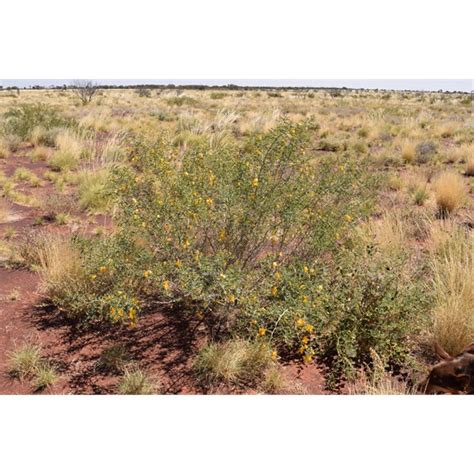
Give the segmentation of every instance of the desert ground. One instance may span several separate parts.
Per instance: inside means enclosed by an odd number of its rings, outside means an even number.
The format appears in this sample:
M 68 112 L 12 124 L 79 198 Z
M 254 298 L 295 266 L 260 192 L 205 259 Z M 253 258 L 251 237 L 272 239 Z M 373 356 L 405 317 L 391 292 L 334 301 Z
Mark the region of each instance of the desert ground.
M 459 93 L 330 89 L 140 88 L 96 89 L 89 101 L 70 89 L 0 90 L 0 394 L 423 394 L 427 376 L 438 361 L 434 346 L 456 356 L 474 341 L 474 133 L 471 95 Z M 451 393 L 469 393 L 469 383 L 463 378 Z

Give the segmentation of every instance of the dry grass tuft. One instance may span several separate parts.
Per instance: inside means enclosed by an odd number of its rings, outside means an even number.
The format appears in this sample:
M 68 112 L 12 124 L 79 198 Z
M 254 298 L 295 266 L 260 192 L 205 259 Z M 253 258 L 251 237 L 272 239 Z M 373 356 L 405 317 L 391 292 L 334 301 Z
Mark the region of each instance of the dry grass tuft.
M 9 146 L 7 142 L 1 139 L 0 140 L 0 159 L 4 159 L 8 157 L 10 155 L 11 151 Z
M 37 250 L 37 259 L 39 263 L 39 273 L 42 283 L 43 288 L 51 299 L 56 299 L 61 300 L 61 297 L 68 288 L 71 282 L 76 282 L 87 279 L 83 268 L 79 252 L 73 248 L 69 240 L 65 237 L 48 233 L 43 235 L 43 239 Z
M 401 149 L 401 153 L 402 159 L 404 162 L 409 164 L 413 162 L 415 158 L 416 154 L 416 150 L 415 146 L 411 143 L 410 142 L 406 142 L 402 145 Z
M 150 395 L 159 391 L 159 387 L 156 383 L 152 382 L 144 372 L 137 368 L 126 368 L 122 377 L 118 385 L 118 393 L 122 395 Z
M 434 245 L 432 259 L 432 284 L 434 292 L 434 305 L 432 313 L 432 329 L 433 339 L 450 353 L 458 353 L 474 339 L 474 242 L 471 233 L 462 229 L 453 227 L 449 235 L 443 235 L 443 231 L 439 229 L 434 231 L 432 238 Z M 444 232 L 450 232 L 448 227 Z
M 14 377 L 21 379 L 32 376 L 35 374 L 39 367 L 41 362 L 41 350 L 40 346 L 27 342 L 26 342 L 10 354 L 10 374 Z
M 348 386 L 349 394 L 354 395 L 409 395 L 417 393 L 414 389 L 408 387 L 406 383 L 396 378 L 390 373 L 386 371 L 385 364 L 375 351 L 371 350 L 372 362 L 371 368 L 361 373 L 359 379 Z
M 452 213 L 462 206 L 467 196 L 467 187 L 464 182 L 462 177 L 457 173 L 450 171 L 446 171 L 437 178 L 434 184 L 435 197 L 439 212 L 441 216 L 446 216 L 451 213 Z
M 228 384 L 245 385 L 253 385 L 263 380 L 265 372 L 272 364 L 271 352 L 265 344 L 246 341 L 247 340 L 235 339 L 220 343 L 212 343 L 202 349 L 198 355 L 194 368 L 199 381 L 205 385 L 211 385 L 223 382 Z

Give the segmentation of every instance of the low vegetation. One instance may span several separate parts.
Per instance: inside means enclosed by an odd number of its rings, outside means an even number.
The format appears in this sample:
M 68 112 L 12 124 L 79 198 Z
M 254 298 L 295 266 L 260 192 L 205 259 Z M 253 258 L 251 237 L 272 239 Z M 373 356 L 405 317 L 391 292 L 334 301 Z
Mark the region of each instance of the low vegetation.
M 93 374 L 114 378 L 114 391 L 123 394 L 161 393 L 164 387 L 135 358 L 129 344 L 145 319 L 159 311 L 172 322 L 178 320 L 193 328 L 202 340 L 192 357 L 190 373 L 197 391 L 291 393 L 281 363 L 324 366 L 326 389 L 372 394 L 413 393 L 418 385 L 414 374 L 429 363 L 425 349 L 436 342 L 453 354 L 474 340 L 472 250 L 474 169 L 472 129 L 464 95 L 358 91 L 266 91 L 139 89 L 102 91 L 91 85 L 82 99 L 79 84 L 74 91 L 25 91 L 20 98 L 0 94 L 0 223 L 21 221 L 14 233 L 1 228 L 0 253 L 2 265 L 36 273 L 52 317 L 64 317 L 68 324 L 92 331 L 99 327 L 118 334 L 131 330 L 126 350 L 118 341 L 97 353 Z M 39 391 L 56 385 L 57 374 L 37 347 L 25 345 L 12 355 L 12 372 Z

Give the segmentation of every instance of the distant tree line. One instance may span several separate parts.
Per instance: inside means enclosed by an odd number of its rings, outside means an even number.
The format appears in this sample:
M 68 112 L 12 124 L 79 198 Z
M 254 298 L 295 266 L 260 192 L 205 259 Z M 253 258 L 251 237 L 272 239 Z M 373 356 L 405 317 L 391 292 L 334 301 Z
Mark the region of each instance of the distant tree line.
M 77 81 L 71 84 L 44 86 L 36 85 L 25 87 L 12 86 L 4 87 L 0 85 L 0 90 L 18 91 L 20 89 L 26 89 L 41 90 L 45 89 L 54 90 L 71 90 L 76 91 L 85 89 L 89 91 L 99 89 L 103 90 L 112 89 L 148 89 L 167 90 L 171 89 L 180 90 L 207 90 L 240 91 L 300 91 L 304 92 L 317 91 L 325 91 L 334 96 L 339 96 L 346 92 L 376 92 L 387 93 L 392 92 L 405 93 L 429 94 L 436 91 L 409 90 L 409 89 L 402 90 L 380 89 L 337 87 L 316 86 L 318 87 L 304 86 L 240 86 L 235 84 L 219 85 L 212 85 L 192 84 L 186 85 L 166 84 L 142 84 L 128 85 L 94 84 L 90 81 Z M 438 90 L 437 93 L 452 94 L 472 94 L 472 92 Z M 84 88 L 85 83 L 90 85 Z

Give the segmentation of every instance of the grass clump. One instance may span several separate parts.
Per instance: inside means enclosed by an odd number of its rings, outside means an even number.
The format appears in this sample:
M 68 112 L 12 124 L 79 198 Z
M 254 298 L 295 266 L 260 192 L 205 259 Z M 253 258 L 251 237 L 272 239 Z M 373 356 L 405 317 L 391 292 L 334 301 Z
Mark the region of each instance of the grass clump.
M 462 178 L 459 174 L 452 171 L 446 171 L 437 178 L 434 184 L 435 198 L 440 216 L 444 217 L 456 211 L 460 207 L 462 206 L 467 196 L 467 188 Z
M 32 384 L 34 391 L 41 391 L 51 387 L 56 383 L 59 378 L 58 374 L 55 370 L 50 364 L 46 363 L 42 363 L 38 368 L 32 381 Z
M 27 342 L 26 342 L 10 354 L 10 374 L 14 377 L 22 379 L 32 376 L 35 374 L 40 366 L 41 360 L 41 350 L 40 346 Z
M 11 152 L 10 148 L 8 144 L 5 140 L 1 139 L 0 140 L 0 159 L 4 159 L 8 157 L 9 156 Z
M 458 353 L 474 340 L 474 257 L 472 236 L 465 230 L 454 228 L 444 230 L 449 234 L 443 238 L 433 254 L 431 263 L 432 273 L 432 285 L 434 292 L 434 305 L 432 311 L 432 333 L 435 341 L 452 354 Z
M 199 353 L 194 365 L 194 368 L 197 379 L 205 386 L 211 386 L 220 383 L 241 386 L 255 386 L 264 379 L 265 372 L 272 363 L 272 358 L 270 349 L 266 344 L 259 342 L 252 342 L 240 339 L 233 339 L 222 343 L 212 343 L 202 349 Z M 266 381 L 270 384 L 270 380 Z
M 91 212 L 104 212 L 108 210 L 110 206 L 110 197 L 107 192 L 106 187 L 108 181 L 109 173 L 107 169 L 104 168 L 94 171 L 89 170 L 81 172 L 78 176 L 78 185 L 79 203 L 82 208 Z
M 118 385 L 118 393 L 122 395 L 149 395 L 157 392 L 157 388 L 143 371 L 137 368 L 126 368 L 122 377 Z
M 415 146 L 411 143 L 407 142 L 402 145 L 401 150 L 402 159 L 404 162 L 409 164 L 413 162 L 415 158 L 416 154 L 416 150 Z

